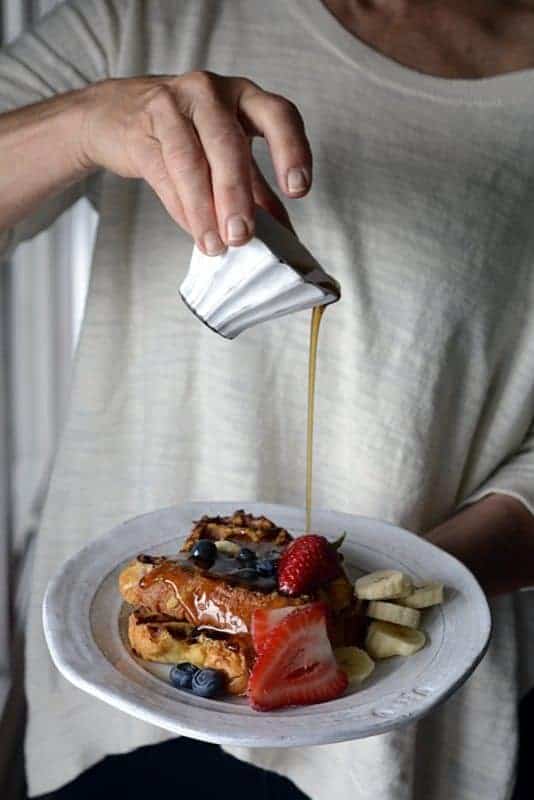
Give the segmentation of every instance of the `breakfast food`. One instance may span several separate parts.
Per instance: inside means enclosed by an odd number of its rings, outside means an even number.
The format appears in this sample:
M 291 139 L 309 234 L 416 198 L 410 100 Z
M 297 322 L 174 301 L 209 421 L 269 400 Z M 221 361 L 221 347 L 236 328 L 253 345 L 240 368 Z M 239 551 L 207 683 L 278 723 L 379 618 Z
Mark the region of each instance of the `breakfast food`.
M 410 579 L 400 571 L 394 570 L 379 570 L 366 575 L 358 579 L 355 584 L 355 592 L 360 599 L 369 600 L 387 599 L 400 598 L 411 593 L 412 589 L 412 583 Z
M 374 600 L 369 602 L 367 610 L 367 616 L 379 620 L 385 621 L 412 628 L 417 628 L 420 620 L 420 612 L 415 609 L 406 607 L 390 602 Z
M 128 623 L 128 638 L 133 652 L 142 659 L 171 665 L 169 681 L 177 688 L 205 697 L 246 694 L 252 707 L 261 711 L 296 705 L 323 702 L 340 696 L 348 686 L 361 683 L 374 671 L 374 660 L 415 653 L 425 644 L 425 634 L 418 629 L 422 610 L 443 600 L 443 586 L 434 582 L 414 587 L 409 577 L 396 570 L 382 570 L 359 578 L 354 586 L 344 570 L 341 549 L 343 537 L 334 543 L 314 533 L 295 538 L 266 518 L 239 511 L 228 517 L 204 517 L 195 524 L 178 553 L 171 557 L 141 554 L 121 571 L 118 584 L 124 600 L 132 606 Z
M 366 639 L 365 646 L 367 651 L 371 657 L 377 660 L 397 656 L 409 656 L 415 654 L 424 646 L 426 639 L 424 632 L 419 630 L 383 621 L 371 622 Z
M 369 655 L 364 649 L 354 646 L 347 646 L 334 649 L 334 653 L 337 662 L 340 667 L 347 675 L 349 683 L 355 682 L 360 683 L 366 679 L 373 671 L 375 667 L 375 663 Z
M 239 695 L 246 692 L 250 664 L 254 658 L 250 646 L 244 637 L 234 637 L 230 644 L 228 636 L 209 630 L 202 631 L 187 622 L 180 622 L 164 615 L 152 613 L 145 609 L 136 609 L 129 615 L 128 626 L 128 638 L 133 651 L 145 660 L 171 664 L 188 663 L 197 668 L 210 668 L 222 671 L 226 675 L 227 693 Z
M 443 593 L 444 589 L 443 584 L 436 582 L 429 582 L 414 588 L 410 594 L 402 599 L 403 605 L 411 608 L 422 609 L 443 603 Z
M 170 558 L 143 554 L 124 568 L 119 577 L 119 586 L 123 598 L 134 607 L 129 617 L 128 634 L 132 650 L 142 659 L 172 664 L 189 664 L 192 669 L 217 669 L 224 675 L 226 692 L 245 695 L 261 648 L 259 639 L 266 639 L 278 624 L 295 610 L 313 608 L 312 616 L 320 613 L 320 622 L 315 623 L 314 632 L 323 625 L 330 653 L 335 646 L 363 643 L 366 624 L 361 604 L 354 595 L 352 584 L 343 570 L 338 550 L 323 537 L 306 536 L 294 541 L 288 532 L 264 517 L 255 517 L 239 511 L 229 517 L 204 517 L 196 523 L 177 555 Z M 298 565 L 306 563 L 306 587 L 300 588 L 290 581 L 300 580 Z M 280 584 L 280 568 L 283 564 L 288 584 L 285 592 Z M 302 627 L 307 615 L 287 625 L 288 637 L 295 625 Z M 322 562 L 326 554 L 329 563 L 327 571 Z M 306 681 L 309 692 L 312 681 L 308 675 Z M 265 701 L 259 700 L 256 707 L 264 707 Z M 321 692 L 325 691 L 325 682 L 321 679 Z M 286 693 L 288 701 L 298 702 Z M 338 675 L 335 687 L 341 684 Z
M 327 609 L 322 603 L 313 603 L 303 608 L 294 610 L 277 623 L 266 636 L 251 673 L 248 692 L 252 706 L 259 710 L 269 710 L 286 706 L 317 703 L 336 698 L 344 692 L 348 684 L 347 675 L 338 665 L 328 637 L 326 619 Z

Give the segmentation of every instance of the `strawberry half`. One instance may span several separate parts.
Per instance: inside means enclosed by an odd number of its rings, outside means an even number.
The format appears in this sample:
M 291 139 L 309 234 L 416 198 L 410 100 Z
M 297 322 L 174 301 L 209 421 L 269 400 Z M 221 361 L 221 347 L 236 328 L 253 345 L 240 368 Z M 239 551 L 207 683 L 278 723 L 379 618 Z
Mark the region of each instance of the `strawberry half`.
M 284 552 L 280 560 L 278 571 L 278 586 L 280 591 L 291 596 L 304 594 L 337 577 L 341 574 L 340 559 L 336 547 L 329 542 L 325 537 L 314 534 L 308 534 L 293 541 Z
M 290 614 L 296 610 L 309 607 L 306 605 L 301 606 L 290 606 L 272 609 L 266 608 L 258 608 L 253 613 L 251 623 L 251 633 L 253 641 L 253 645 L 256 653 L 260 653 L 268 636 L 275 626 Z
M 347 676 L 338 666 L 328 638 L 326 624 L 326 607 L 320 602 L 308 606 L 295 608 L 274 626 L 267 636 L 250 676 L 248 693 L 251 704 L 256 710 L 269 710 L 288 706 L 318 703 L 339 697 L 346 689 L 348 682 Z

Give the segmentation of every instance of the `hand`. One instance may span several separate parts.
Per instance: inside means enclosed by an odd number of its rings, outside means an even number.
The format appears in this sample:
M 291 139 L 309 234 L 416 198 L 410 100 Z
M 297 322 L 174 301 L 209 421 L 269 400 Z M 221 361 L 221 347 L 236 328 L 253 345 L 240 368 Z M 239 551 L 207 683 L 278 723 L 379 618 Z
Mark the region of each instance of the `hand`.
M 456 557 L 470 569 L 488 595 L 496 595 L 514 591 L 521 588 L 534 585 L 534 518 L 522 503 L 514 498 L 503 494 L 492 494 L 468 506 L 427 534 L 427 539 Z
M 288 197 L 302 197 L 310 189 L 312 168 L 311 153 L 300 114 L 289 100 L 265 91 L 248 79 L 225 77 L 206 72 L 193 72 L 180 76 L 157 76 L 103 81 L 84 90 L 86 99 L 80 159 L 85 169 L 105 168 L 127 178 L 143 178 L 154 190 L 173 219 L 193 236 L 198 246 L 208 255 L 219 254 L 228 245 L 242 245 L 253 235 L 255 206 L 261 206 L 288 225 L 287 213 L 255 163 L 251 151 L 251 137 L 262 136 L 267 140 L 281 191 Z

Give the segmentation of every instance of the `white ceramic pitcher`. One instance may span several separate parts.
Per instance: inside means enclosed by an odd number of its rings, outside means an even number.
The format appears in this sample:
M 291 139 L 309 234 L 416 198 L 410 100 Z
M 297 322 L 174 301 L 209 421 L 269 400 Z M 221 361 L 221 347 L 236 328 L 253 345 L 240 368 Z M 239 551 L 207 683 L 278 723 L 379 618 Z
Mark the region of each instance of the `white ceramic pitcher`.
M 234 338 L 247 328 L 268 320 L 315 306 L 330 304 L 340 299 L 341 294 L 338 282 L 327 274 L 295 235 L 262 209 L 257 209 L 255 237 L 248 243 L 240 247 L 230 247 L 221 256 L 207 257 L 195 246 L 188 272 L 180 288 L 180 295 L 192 312 L 211 329 L 228 339 Z

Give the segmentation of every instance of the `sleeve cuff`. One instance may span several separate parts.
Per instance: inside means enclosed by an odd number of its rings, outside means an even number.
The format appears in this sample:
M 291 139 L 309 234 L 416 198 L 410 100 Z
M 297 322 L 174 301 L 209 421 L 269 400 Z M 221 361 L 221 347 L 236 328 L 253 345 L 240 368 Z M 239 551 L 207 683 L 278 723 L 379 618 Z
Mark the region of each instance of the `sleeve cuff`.
M 508 485 L 506 481 L 502 481 L 495 479 L 489 481 L 481 486 L 478 490 L 471 494 L 459 504 L 458 510 L 477 502 L 492 494 L 500 494 L 509 496 L 517 500 L 534 516 L 534 486 L 529 487 L 527 491 L 523 491 L 517 484 L 514 486 Z

